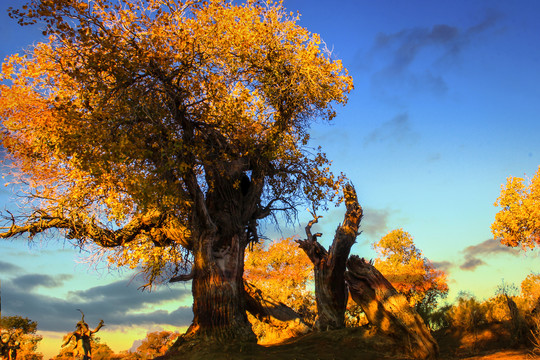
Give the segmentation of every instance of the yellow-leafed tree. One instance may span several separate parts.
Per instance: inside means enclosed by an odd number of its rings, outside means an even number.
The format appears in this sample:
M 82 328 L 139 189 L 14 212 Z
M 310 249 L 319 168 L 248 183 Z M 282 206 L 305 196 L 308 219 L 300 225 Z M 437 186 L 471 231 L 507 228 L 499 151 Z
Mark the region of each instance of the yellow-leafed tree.
M 6 238 L 26 233 L 31 236 L 55 228 L 80 246 L 107 252 L 112 264 L 142 267 L 149 283 L 173 278 L 192 281 L 194 321 L 187 335 L 212 341 L 256 340 L 245 314 L 243 275 L 245 249 L 250 242 L 257 241 L 258 222 L 281 210 L 293 213 L 300 204 L 318 208 L 337 195 L 342 179 L 331 174 L 329 162 L 321 150 L 308 147 L 310 124 L 316 119 L 331 120 L 335 115 L 334 105 L 345 103 L 353 81 L 340 61 L 332 59 L 318 36 L 297 25 L 298 17 L 285 11 L 280 2 L 260 0 L 243 3 L 221 0 L 199 1 L 157 0 L 32 0 L 10 14 L 25 26 L 39 21 L 49 39 L 32 47 L 23 55 L 13 55 L 3 63 L 0 92 L 0 120 L 2 124 L 2 141 L 9 154 L 7 164 L 13 167 L 10 175 L 30 201 L 24 212 L 6 215 L 1 237 Z
M 312 264 L 307 256 L 294 240 L 294 238 L 288 238 L 273 242 L 266 248 L 263 243 L 254 245 L 253 249 L 246 254 L 245 269 L 245 276 L 246 280 L 253 284 L 267 295 L 278 301 L 282 302 L 296 311 L 302 313 L 306 311 L 305 307 L 309 302 L 309 297 L 313 301 L 311 293 L 313 291 L 308 288 L 308 281 L 313 280 L 313 273 Z
M 435 269 L 432 263 L 422 254 L 421 250 L 416 247 L 410 234 L 402 229 L 397 229 L 391 231 L 378 242 L 373 245 L 378 254 L 378 256 L 374 263 L 375 267 L 379 270 L 398 291 L 406 296 L 411 305 L 418 307 L 420 305 L 432 310 L 437 304 L 439 298 L 445 297 L 449 290 L 446 280 L 446 275 L 443 271 Z
M 525 250 L 540 246 L 540 166 L 532 179 L 528 180 L 517 177 L 509 177 L 505 185 L 502 186 L 500 195 L 494 205 L 503 208 L 495 215 L 495 220 L 491 227 L 494 237 L 500 239 L 501 243 L 508 246 L 513 247 L 521 246 Z

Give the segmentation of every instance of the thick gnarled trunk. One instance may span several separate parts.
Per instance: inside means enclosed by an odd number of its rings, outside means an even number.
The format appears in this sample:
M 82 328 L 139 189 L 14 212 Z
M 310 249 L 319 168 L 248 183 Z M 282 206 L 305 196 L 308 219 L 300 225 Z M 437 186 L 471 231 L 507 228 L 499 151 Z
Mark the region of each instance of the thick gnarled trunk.
M 298 244 L 307 254 L 314 266 L 315 292 L 318 312 L 315 327 L 322 331 L 344 327 L 344 317 L 348 296 L 347 288 L 344 278 L 347 260 L 352 246 L 355 242 L 359 226 L 364 212 L 358 202 L 355 190 L 352 185 L 348 184 L 343 189 L 346 207 L 346 211 L 343 223 L 337 228 L 332 245 L 328 252 L 316 239 L 322 234 L 311 234 L 311 227 L 317 222 L 318 216 L 306 226 L 307 240 L 297 240 Z
M 347 262 L 348 271 L 344 274 L 351 296 L 356 303 L 361 306 L 370 323 L 382 332 L 392 337 L 412 356 L 416 359 L 436 359 L 438 355 L 438 345 L 420 316 L 409 304 L 405 296 L 397 292 L 388 280 L 369 262 L 356 256 L 351 256 Z
M 243 265 L 245 242 L 241 235 L 234 235 L 229 239 L 219 239 L 211 233 L 200 240 L 193 252 L 194 257 L 192 286 L 194 319 L 192 324 L 185 336 L 186 340 L 190 338 L 197 338 L 214 342 L 227 342 L 232 340 L 243 342 L 256 342 L 256 337 L 247 318 L 243 279 Z M 216 244 L 224 244 L 221 248 L 216 248 Z
M 207 184 L 212 184 L 205 194 L 199 186 L 194 172 L 188 180 L 189 188 L 195 200 L 191 221 L 192 225 L 193 237 L 191 252 L 193 256 L 192 274 L 188 278 L 180 276 L 180 281 L 192 279 L 193 307 L 194 319 L 190 328 L 182 340 L 200 340 L 204 343 L 256 342 L 256 337 L 247 318 L 245 293 L 243 279 L 245 249 L 249 242 L 257 238 L 256 229 L 261 194 L 264 182 L 258 171 L 253 168 L 251 180 L 245 173 L 251 166 L 249 159 L 240 158 L 229 162 L 206 164 L 204 176 Z

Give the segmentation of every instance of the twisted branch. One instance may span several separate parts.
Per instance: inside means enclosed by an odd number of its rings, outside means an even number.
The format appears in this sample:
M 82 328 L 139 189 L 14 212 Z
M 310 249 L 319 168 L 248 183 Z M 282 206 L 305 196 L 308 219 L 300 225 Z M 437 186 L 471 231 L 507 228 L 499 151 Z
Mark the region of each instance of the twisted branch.
M 14 217 L 11 220 L 11 226 L 4 227 L 0 227 L 0 238 L 8 238 L 27 233 L 32 237 L 37 234 L 50 229 L 61 229 L 67 231 L 66 237 L 69 239 L 77 239 L 81 240 L 88 239 L 103 247 L 114 247 L 126 244 L 136 239 L 138 235 L 149 233 L 151 229 L 160 227 L 165 217 L 164 214 L 158 211 L 150 211 L 135 217 L 121 229 L 111 230 L 97 224 L 94 219 L 88 220 L 84 220 L 78 217 L 66 217 L 60 214 L 56 215 L 51 215 L 41 211 L 36 211 L 33 215 L 29 217 L 25 225 L 16 225 Z

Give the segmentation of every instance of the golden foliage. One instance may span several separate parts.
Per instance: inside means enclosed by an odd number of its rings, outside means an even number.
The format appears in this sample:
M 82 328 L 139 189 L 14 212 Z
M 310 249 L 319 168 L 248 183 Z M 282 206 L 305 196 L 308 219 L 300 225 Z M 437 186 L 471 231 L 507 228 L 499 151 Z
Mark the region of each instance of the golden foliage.
M 266 295 L 278 301 L 282 302 L 296 311 L 300 313 L 305 305 L 305 298 L 311 294 L 309 287 L 309 281 L 313 279 L 313 273 L 312 264 L 307 256 L 294 240 L 294 238 L 288 238 L 273 242 L 266 249 L 263 242 L 254 245 L 252 250 L 246 253 L 244 277 L 248 282 L 252 283 Z
M 180 333 L 163 330 L 165 331 L 159 331 L 148 333 L 146 337 L 142 342 L 140 346 L 136 349 L 136 353 L 141 355 L 143 359 L 152 359 L 158 356 L 164 355 L 167 350 L 172 346 L 174 342 L 180 335 Z
M 69 237 L 78 239 L 81 245 L 94 241 L 98 246 L 118 247 L 110 258 L 112 263 L 136 267 L 139 258 L 143 267 L 159 274 L 161 264 L 168 260 L 183 265 L 188 260 L 180 248 L 190 251 L 198 228 L 193 220 L 209 215 L 205 202 L 221 181 L 229 181 L 231 189 L 238 190 L 239 180 L 232 175 L 236 163 L 252 170 L 251 181 L 261 190 L 254 194 L 249 212 L 231 201 L 247 222 L 267 216 L 276 209 L 293 209 L 302 200 L 316 207 L 334 198 L 343 179 L 332 174 L 329 161 L 321 150 L 307 149 L 309 124 L 316 118 L 331 120 L 335 115 L 334 104 L 345 104 L 352 87 L 352 79 L 340 61 L 332 59 L 319 38 L 297 24 L 298 16 L 287 13 L 280 2 L 255 1 L 239 4 L 223 0 L 180 2 L 173 0 L 57 0 L 31 0 L 22 8 L 10 12 L 22 24 L 43 22 L 48 40 L 32 47 L 23 55 L 13 54 L 2 65 L 0 96 L 0 119 L 3 127 L 2 142 L 10 155 L 4 165 L 11 165 L 11 180 L 21 186 L 33 202 L 34 211 L 21 219 L 29 225 L 15 228 L 16 217 L 7 220 L 14 223 L 3 228 L 5 237 L 28 231 L 31 236 L 52 227 L 64 229 Z M 134 222 L 145 224 L 127 235 L 120 231 Z M 158 213 L 157 222 L 138 221 L 148 213 Z
M 500 238 L 502 244 L 513 247 L 521 246 L 524 249 L 533 248 L 540 245 L 540 165 L 538 170 L 531 180 L 526 181 L 525 179 L 517 177 L 508 177 L 505 185 L 501 186 L 501 193 L 494 205 L 503 208 L 495 215 L 495 220 L 491 227 L 492 232 L 495 238 Z
M 412 236 L 401 228 L 390 232 L 373 245 L 378 254 L 376 259 L 374 265 L 391 283 L 399 292 L 404 294 L 412 305 L 418 304 L 424 301 L 428 301 L 427 305 L 434 308 L 437 304 L 437 298 L 446 296 L 448 292 L 448 286 L 446 280 L 446 274 L 441 270 L 435 269 L 433 265 L 414 244 Z
M 254 244 L 252 249 L 246 253 L 244 268 L 244 278 L 261 290 L 265 296 L 283 303 L 297 312 L 306 323 L 312 324 L 315 319 L 316 306 L 313 292 L 309 287 L 309 283 L 313 278 L 313 264 L 292 237 L 273 242 L 266 249 L 263 243 Z M 280 342 L 291 336 L 286 329 L 267 324 L 248 314 L 248 318 L 251 324 L 260 344 L 271 344 Z
M 244 278 L 262 291 L 264 295 L 283 303 L 299 313 L 306 323 L 313 323 L 315 317 L 316 307 L 313 292 L 309 287 L 313 274 L 312 263 L 292 237 L 273 242 L 266 249 L 263 243 L 255 244 L 252 249 L 246 253 Z M 249 316 L 249 320 L 253 325 L 253 329 L 260 342 L 266 344 L 284 340 L 286 334 L 283 330 L 259 321 L 254 316 Z
M 480 302 L 473 296 L 467 293 L 460 293 L 456 302 L 449 311 L 449 316 L 451 324 L 454 328 L 470 331 L 476 331 L 480 325 L 486 323 L 486 306 Z
M 540 299 L 540 273 L 531 273 L 521 282 L 521 296 L 525 304 L 525 307 L 531 312 Z

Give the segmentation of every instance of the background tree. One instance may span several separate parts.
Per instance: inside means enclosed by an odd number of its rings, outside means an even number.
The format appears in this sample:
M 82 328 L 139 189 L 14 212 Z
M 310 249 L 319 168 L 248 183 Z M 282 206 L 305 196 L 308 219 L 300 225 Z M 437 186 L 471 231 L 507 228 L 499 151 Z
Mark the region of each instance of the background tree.
M 428 313 L 435 309 L 440 298 L 444 298 L 447 294 L 449 289 L 446 280 L 446 275 L 443 271 L 435 269 L 432 263 L 422 254 L 421 250 L 416 247 L 410 234 L 402 229 L 397 229 L 391 231 L 378 242 L 373 245 L 378 255 L 374 263 L 375 267 L 387 278 L 394 288 L 406 296 L 412 306 L 415 306 L 421 314 Z
M 255 244 L 251 250 L 246 253 L 245 270 L 245 279 L 261 290 L 268 296 L 287 305 L 300 314 L 309 322 L 314 318 L 314 299 L 309 283 L 313 278 L 312 264 L 307 256 L 298 246 L 294 237 L 271 242 L 267 248 L 264 243 Z
M 92 350 L 92 355 L 91 359 L 94 360 L 109 360 L 113 359 L 115 355 L 113 351 L 108 345 L 104 343 L 98 342 L 93 345 Z
M 349 294 L 347 305 L 345 313 L 345 327 L 359 327 L 368 324 L 369 322 L 361 306 L 355 302 Z
M 538 311 L 540 311 L 540 273 L 533 273 L 528 274 L 526 278 L 521 282 L 521 296 L 525 302 L 525 306 L 527 310 L 532 311 L 536 307 L 538 307 Z
M 491 226 L 492 232 L 495 238 L 499 238 L 502 244 L 513 247 L 520 246 L 524 249 L 533 248 L 540 245 L 540 166 L 532 179 L 528 180 L 517 177 L 508 177 L 506 184 L 501 187 L 501 193 L 494 205 L 503 208 L 495 215 L 495 220 Z
M 37 322 L 31 320 L 27 318 L 16 315 L 14 316 L 2 316 L 0 319 L 0 327 L 4 329 L 11 330 L 21 329 L 25 334 L 34 333 L 37 331 Z
M 15 338 L 19 342 L 20 346 L 17 350 L 17 355 L 19 359 L 37 360 L 41 360 L 43 356 L 42 354 L 37 352 L 38 343 L 42 340 L 42 336 L 36 334 L 38 323 L 27 318 L 16 315 L 17 316 L 2 316 L 0 319 L 0 328 L 2 332 L 6 332 Z
M 245 269 L 245 278 L 248 283 L 254 285 L 268 297 L 289 307 L 299 314 L 304 322 L 312 326 L 316 315 L 315 300 L 310 282 L 313 278 L 313 273 L 311 261 L 297 245 L 294 237 L 271 242 L 267 247 L 264 243 L 255 244 L 246 254 Z M 278 342 L 295 335 L 297 331 L 303 329 L 293 324 L 261 321 L 253 316 L 249 316 L 250 321 L 260 344 L 266 344 Z
M 31 236 L 49 229 L 57 229 L 81 246 L 93 245 L 98 249 L 110 249 L 111 263 L 142 267 L 149 284 L 178 275 L 192 280 L 194 321 L 187 334 L 205 340 L 255 339 L 245 313 L 243 266 L 245 247 L 258 239 L 257 222 L 282 209 L 292 216 L 300 203 L 316 208 L 333 199 L 341 182 L 332 175 L 324 152 L 308 147 L 310 123 L 316 119 L 330 120 L 336 115 L 332 104 L 345 102 L 353 83 L 340 61 L 333 60 L 321 45 L 319 37 L 296 24 L 298 17 L 288 14 L 279 2 L 255 1 L 242 5 L 223 0 L 183 2 L 172 0 L 59 0 L 34 0 L 10 14 L 23 25 L 39 21 L 44 24 L 48 42 L 37 44 L 23 56 L 12 55 L 3 66 L 2 79 L 11 84 L 0 86 L 0 117 L 3 126 L 2 141 L 9 153 L 12 175 L 31 200 L 28 213 L 7 214 L 1 237 L 12 237 L 26 232 Z
M 157 356 L 164 355 L 165 353 L 173 343 L 177 339 L 180 334 L 176 332 L 166 331 L 155 331 L 147 334 L 146 338 L 142 341 L 141 345 L 136 349 L 136 353 L 139 354 L 141 359 L 152 359 Z
M 486 309 L 473 295 L 467 292 L 460 292 L 453 307 L 449 310 L 449 315 L 452 326 L 456 329 L 468 331 L 476 335 L 479 327 L 487 322 L 486 315 Z

